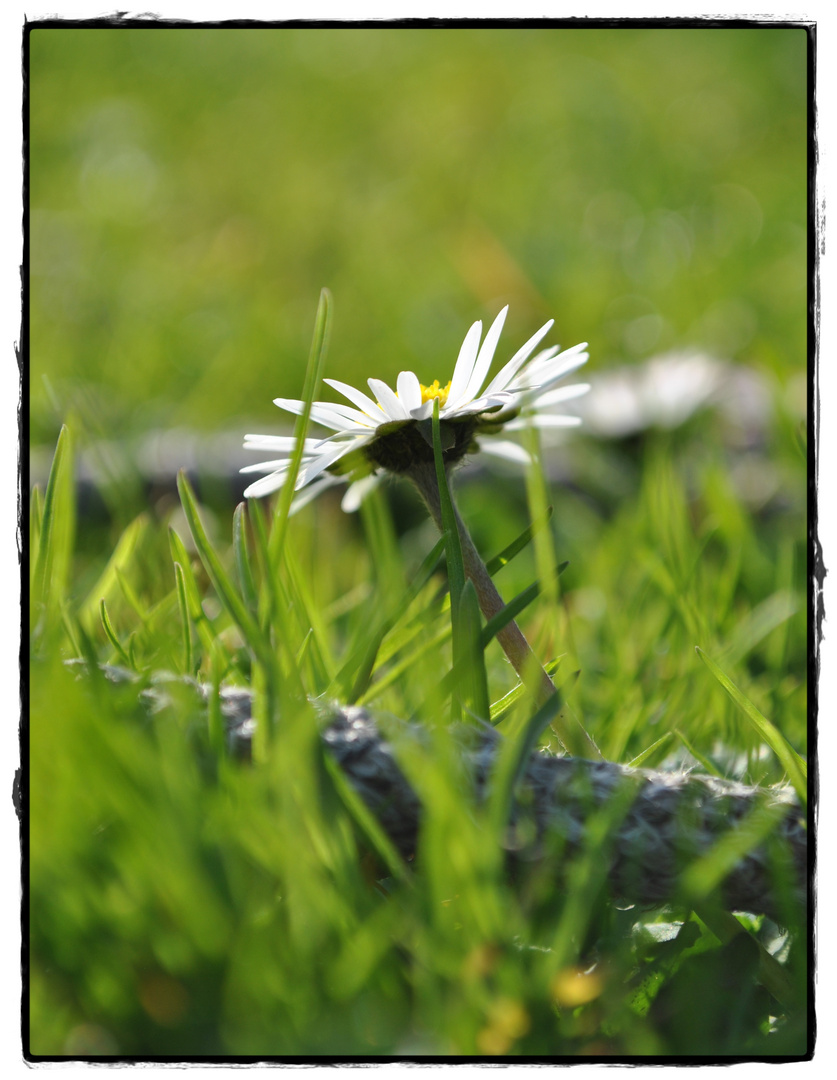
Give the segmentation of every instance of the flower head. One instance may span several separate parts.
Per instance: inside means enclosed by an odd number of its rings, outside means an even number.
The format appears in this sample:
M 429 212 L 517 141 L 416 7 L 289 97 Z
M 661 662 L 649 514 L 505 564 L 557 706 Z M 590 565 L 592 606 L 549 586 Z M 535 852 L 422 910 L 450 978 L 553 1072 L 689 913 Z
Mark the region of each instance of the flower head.
M 578 418 L 554 413 L 553 407 L 587 392 L 587 383 L 554 388 L 557 383 L 588 360 L 585 343 L 561 353 L 556 345 L 531 355 L 554 323 L 550 320 L 522 346 L 491 381 L 485 385 L 508 308 L 498 314 L 482 341 L 482 322 L 474 323 L 465 337 L 450 381 L 443 387 L 437 379 L 425 387 L 412 371 L 401 371 L 394 390 L 380 379 L 370 378 L 367 383 L 374 397 L 335 379 L 324 380 L 352 404 L 313 402 L 309 419 L 334 433 L 322 439 L 306 438 L 296 489 L 308 488 L 296 503 L 306 502 L 327 486 L 348 480 L 352 483 L 342 503 L 345 510 L 354 510 L 382 471 L 407 475 L 417 463 L 432 461 L 432 416 L 435 400 L 439 401 L 440 432 L 444 458 L 450 464 L 479 449 L 516 462 L 529 460 L 524 448 L 513 441 L 495 438 L 499 432 L 511 432 L 530 426 L 555 427 L 579 424 Z M 267 473 L 245 490 L 245 497 L 263 496 L 281 488 L 287 476 L 295 440 L 289 436 L 246 435 L 244 448 L 274 453 L 279 457 L 243 468 L 242 473 Z M 291 413 L 301 414 L 305 406 L 302 401 L 277 397 L 274 404 Z

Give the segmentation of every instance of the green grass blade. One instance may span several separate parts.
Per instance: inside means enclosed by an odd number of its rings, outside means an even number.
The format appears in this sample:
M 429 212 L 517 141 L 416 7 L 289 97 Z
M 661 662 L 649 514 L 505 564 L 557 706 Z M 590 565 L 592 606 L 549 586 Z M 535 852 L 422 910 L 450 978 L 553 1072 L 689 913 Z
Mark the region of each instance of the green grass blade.
M 722 771 L 715 766 L 709 758 L 696 749 L 683 733 L 675 727 L 672 732 L 680 741 L 684 747 L 700 764 L 706 773 L 720 778 L 724 778 Z
M 296 444 L 292 453 L 287 477 L 283 485 L 270 537 L 269 548 L 272 566 L 277 569 L 284 541 L 304 449 L 304 442 L 309 423 L 312 404 L 321 379 L 329 341 L 332 315 L 332 298 L 328 289 L 322 288 L 315 321 L 315 327 L 305 377 L 302 399 L 304 403 L 303 411 L 297 420 L 294 429 Z
M 556 717 L 563 704 L 562 696 L 557 689 L 526 723 L 522 730 L 516 738 L 508 740 L 497 759 L 491 785 L 490 814 L 495 830 L 500 832 L 505 829 L 509 819 L 515 789 L 525 769 L 530 755 L 536 748 L 543 732 Z
M 177 478 L 178 488 L 184 510 L 198 553 L 219 598 L 233 620 L 238 626 L 248 646 L 266 668 L 272 669 L 276 662 L 269 644 L 257 623 L 239 595 L 210 542 L 200 518 L 196 499 L 184 471 L 180 471 Z
M 527 687 L 520 681 L 515 687 L 491 706 L 491 723 L 496 726 L 505 720 L 515 706 L 527 691 Z M 544 669 L 550 678 L 554 678 L 559 668 L 563 655 L 552 660 L 545 665 Z
M 241 592 L 248 607 L 255 614 L 258 608 L 258 599 L 252 573 L 246 539 L 246 531 L 244 525 L 245 504 L 241 503 L 236 506 L 233 516 L 233 546 L 236 569 Z
M 410 883 L 411 879 L 409 869 L 396 848 L 376 818 L 353 787 L 336 761 L 326 751 L 321 758 L 337 792 L 347 811 L 388 869 L 392 877 L 405 883 Z
M 434 402 L 432 425 L 434 460 L 441 507 L 441 515 L 444 534 L 452 617 L 455 634 L 458 615 L 458 605 L 465 580 L 464 565 L 456 517 L 450 493 L 442 452 L 439 416 L 439 402 L 437 397 Z
M 536 532 L 548 524 L 553 514 L 553 507 L 549 505 L 544 516 L 534 521 L 510 544 L 486 564 L 486 568 L 490 576 L 494 576 L 497 572 L 510 562 L 530 543 Z
M 484 646 L 481 635 L 481 615 L 476 590 L 472 581 L 467 580 L 460 598 L 460 613 L 459 628 L 462 635 L 461 652 L 459 664 L 459 677 L 460 699 L 463 707 L 472 715 L 487 722 L 490 715 L 490 707 L 487 676 L 484 657 Z
M 725 666 L 733 667 L 746 656 L 765 638 L 794 615 L 798 609 L 797 600 L 789 590 L 780 590 L 756 606 L 737 626 L 720 658 Z
M 248 504 L 248 513 L 252 522 L 257 558 L 261 568 L 263 582 L 259 602 L 259 623 L 266 635 L 273 633 L 275 639 L 283 649 L 289 663 L 294 695 L 299 699 L 305 696 L 301 673 L 296 661 L 296 652 L 290 643 L 289 604 L 280 574 L 274 567 L 271 554 L 272 535 L 268 535 L 267 525 L 261 502 L 257 499 L 251 499 Z M 265 706 L 265 715 L 275 716 L 274 705 Z M 283 691 L 291 687 L 282 686 Z
M 130 582 L 127 578 L 124 572 L 120 569 L 116 567 L 115 574 L 118 586 L 124 598 L 137 615 L 144 626 L 148 623 L 148 613 Z
M 184 672 L 188 675 L 194 675 L 191 627 L 192 623 L 189 613 L 185 577 L 182 565 L 176 561 L 174 565 L 178 605 L 182 630 L 184 653 Z
M 73 548 L 75 525 L 74 463 L 73 445 L 69 429 L 64 424 L 59 435 L 46 489 L 31 599 L 32 606 L 31 615 L 32 625 L 39 624 L 42 614 L 45 620 L 42 627 L 45 632 L 60 621 L 60 611 L 66 595 Z
M 29 545 L 30 589 L 34 580 L 39 550 L 43 516 L 43 497 L 39 487 L 35 485 L 32 490 L 30 498 Z
M 506 625 L 538 595 L 540 586 L 535 582 L 499 611 L 481 630 L 479 619 L 474 623 L 474 612 L 463 613 L 463 623 L 468 620 L 467 625 L 460 625 L 463 645 L 463 651 L 451 670 L 445 675 L 434 690 L 434 694 L 443 698 L 450 693 L 455 685 L 467 688 L 464 692 L 466 697 L 474 691 L 478 692 L 480 707 L 486 710 L 475 714 L 484 719 L 488 719 L 491 711 L 487 701 L 483 703 L 481 689 L 472 684 L 472 678 L 480 681 L 485 674 L 484 650 L 497 633 Z M 480 656 L 479 666 L 482 670 L 482 676 L 477 672 L 472 675 L 471 670 L 476 662 L 472 657 L 471 634 L 474 624 L 478 635 L 475 644 Z M 469 587 L 474 591 L 474 599 L 477 603 L 476 611 L 479 616 L 479 607 L 473 584 L 468 580 L 463 591 L 463 598 Z
M 755 848 L 767 840 L 786 816 L 793 811 L 793 807 L 783 803 L 766 801 L 753 808 L 747 816 L 732 829 L 724 833 L 708 851 L 694 860 L 682 874 L 680 884 L 686 898 L 693 903 L 704 899 L 719 886 L 732 870 Z
M 444 548 L 445 540 L 441 537 L 423 561 L 413 580 L 399 602 L 392 610 L 402 618 L 391 615 L 383 619 L 377 630 L 371 634 L 365 634 L 362 641 L 352 651 L 348 659 L 335 677 L 330 688 L 333 692 L 338 692 L 340 687 L 351 687 L 346 698 L 347 703 L 353 704 L 366 692 L 374 672 L 375 662 L 385 637 L 398 627 L 411 605 L 429 580 Z
M 62 624 L 72 649 L 72 655 L 75 657 L 81 657 L 86 655 L 82 650 L 82 639 L 83 631 L 65 603 L 62 607 Z M 91 647 L 91 656 L 95 652 Z
M 435 397 L 432 418 L 432 435 L 435 469 L 440 501 L 442 523 L 445 546 L 451 607 L 451 621 L 453 640 L 454 667 L 458 665 L 463 639 L 460 627 L 460 602 L 465 580 L 464 564 L 456 516 L 451 497 L 443 458 L 439 414 L 439 399 Z M 458 720 L 458 708 L 455 697 L 452 701 L 451 720 Z
M 106 601 L 102 599 L 99 606 L 99 612 L 103 628 L 107 637 L 120 659 L 126 666 L 132 670 L 137 670 L 132 657 L 130 657 L 121 644 L 110 622 L 106 607 Z
M 487 622 L 481 632 L 480 639 L 481 648 L 485 649 L 490 642 L 500 631 L 520 614 L 540 593 L 540 584 L 536 581 L 515 597 Z
M 285 568 L 288 584 L 294 607 L 303 625 L 307 647 L 307 655 L 315 686 L 314 693 L 319 694 L 332 682 L 334 663 L 329 647 L 327 634 L 319 613 L 292 545 L 288 543 L 285 548 Z
M 425 636 L 417 649 L 410 653 L 374 682 L 364 694 L 359 698 L 357 703 L 364 705 L 376 699 L 385 691 L 398 682 L 404 672 L 415 666 L 430 650 L 436 649 L 445 642 L 451 635 L 450 625 L 446 625 L 435 634 L 431 636 Z
M 548 484 L 543 468 L 540 441 L 537 429 L 530 426 L 524 430 L 524 445 L 531 459 L 526 469 L 526 486 L 530 515 L 533 524 L 549 519 L 549 505 Z M 551 610 L 555 610 L 558 602 L 558 581 L 555 550 L 552 533 L 549 528 L 537 527 L 533 532 L 536 565 L 538 579 Z
M 129 566 L 148 531 L 150 523 L 147 513 L 141 513 L 127 527 L 121 535 L 113 552 L 101 575 L 79 606 L 78 618 L 89 632 L 99 611 L 99 601 L 104 599 L 110 602 L 113 593 L 118 586 L 117 572 L 124 574 Z
M 643 765 L 647 761 L 672 738 L 672 732 L 666 732 L 662 737 L 658 739 L 628 763 L 628 767 L 633 768 L 637 768 Z
M 398 611 L 393 605 L 405 587 L 405 581 L 401 555 L 389 505 L 381 489 L 374 489 L 362 502 L 360 512 L 367 544 L 370 554 L 375 583 L 378 590 L 378 601 L 387 616 Z
M 280 610 L 277 592 L 276 578 L 271 567 L 268 531 L 261 500 L 252 498 L 248 503 L 248 515 L 252 524 L 257 561 L 262 577 L 262 586 L 259 596 L 259 622 L 263 627 L 273 625 L 275 613 Z
M 696 647 L 697 653 L 716 679 L 751 722 L 761 738 L 769 745 L 787 773 L 789 779 L 803 803 L 807 805 L 807 765 L 803 758 L 793 749 L 774 725 L 764 716 L 706 653 L 700 647 Z
M 190 556 L 181 538 L 171 526 L 169 532 L 170 548 L 173 562 L 181 565 L 188 613 L 194 624 L 204 652 L 208 657 L 215 645 L 218 636 L 203 609 L 200 592 L 193 571 Z

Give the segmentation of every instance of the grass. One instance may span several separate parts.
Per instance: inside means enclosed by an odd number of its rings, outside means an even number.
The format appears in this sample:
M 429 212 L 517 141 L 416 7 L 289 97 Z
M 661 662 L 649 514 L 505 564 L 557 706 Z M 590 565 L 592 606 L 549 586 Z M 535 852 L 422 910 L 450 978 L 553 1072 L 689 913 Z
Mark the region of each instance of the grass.
M 462 587 L 454 636 L 443 565 L 426 529 L 399 539 L 384 493 L 365 511 L 363 536 L 324 499 L 291 518 L 251 503 L 228 518 L 226 539 L 183 476 L 179 488 L 186 521 L 140 518 L 119 538 L 89 593 L 76 591 L 72 567 L 72 434 L 64 431 L 45 496 L 33 495 L 33 619 L 30 738 L 31 1052 L 37 1055 L 246 1056 L 601 1055 L 793 1055 L 806 1052 L 804 914 L 788 933 L 762 917 L 742 917 L 752 955 L 701 909 L 730 864 L 774 828 L 770 816 L 689 866 L 683 880 L 695 902 L 648 910 L 613 908 L 602 872 L 619 805 L 592 819 L 586 848 L 565 869 L 567 888 L 557 892 L 544 868 L 516 887 L 505 873 L 500 840 L 521 756 L 549 732 L 550 702 L 539 712 L 521 691 L 499 724 L 510 740 L 492 800 L 480 807 L 468 795 L 447 728 L 451 699 L 485 714 L 515 681 Z M 640 497 L 599 522 L 596 549 L 564 570 L 558 605 L 533 588 L 520 618 L 543 660 L 563 649 L 556 677 L 566 700 L 610 760 L 672 765 L 689 749 L 712 771 L 766 784 L 791 780 L 804 796 L 805 640 L 801 584 L 741 504 L 732 506 L 711 463 L 688 493 L 670 455 L 652 442 L 645 450 Z M 322 752 L 308 699 L 347 689 L 376 709 L 416 718 L 433 732 L 430 748 L 403 754 L 402 766 L 425 805 L 418 861 L 407 866 Z M 508 491 L 486 479 L 461 489 L 466 512 L 487 516 L 502 556 L 489 562 L 507 596 L 538 571 L 529 529 L 519 540 L 503 536 L 512 515 L 496 513 Z M 192 690 L 173 676 L 255 688 L 259 729 L 252 768 L 228 759 L 218 707 L 201 708 Z M 150 718 L 138 690 L 157 686 L 173 695 L 171 707 Z M 98 662 L 131 668 L 139 683 L 113 685 L 96 672 Z M 759 949 L 778 953 L 781 977 L 759 979 Z M 559 518 L 572 514 L 572 495 L 553 492 Z M 66 661 L 81 657 L 89 663 L 86 677 Z M 753 590 L 767 584 L 768 598 L 755 605 Z M 462 642 L 452 677 L 451 643 Z M 561 557 L 561 529 L 548 532 Z

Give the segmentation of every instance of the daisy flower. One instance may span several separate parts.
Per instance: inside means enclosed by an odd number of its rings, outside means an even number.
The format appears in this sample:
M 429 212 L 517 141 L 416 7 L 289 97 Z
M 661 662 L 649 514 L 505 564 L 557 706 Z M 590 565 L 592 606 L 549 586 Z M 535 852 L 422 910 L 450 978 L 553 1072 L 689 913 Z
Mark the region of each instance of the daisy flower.
M 313 402 L 310 421 L 334 432 L 325 438 L 306 438 L 296 489 L 307 489 L 295 501 L 295 509 L 330 485 L 351 482 L 342 504 L 347 512 L 355 509 L 383 472 L 409 476 L 416 467 L 433 462 L 432 415 L 435 398 L 439 401 L 440 432 L 444 459 L 450 465 L 479 450 L 516 462 L 528 462 L 528 453 L 516 442 L 496 436 L 530 426 L 550 428 L 578 425 L 580 419 L 552 411 L 554 407 L 588 392 L 589 384 L 555 385 L 587 361 L 586 342 L 562 353 L 556 345 L 534 353 L 554 323 L 550 319 L 520 348 L 489 383 L 485 384 L 509 307 L 503 308 L 482 340 L 482 322 L 474 322 L 463 341 L 451 380 L 443 386 L 436 380 L 425 387 L 413 371 L 401 371 L 394 390 L 380 379 L 367 379 L 371 395 L 333 378 L 324 380 L 351 404 Z M 241 472 L 267 474 L 244 490 L 245 497 L 265 496 L 279 489 L 286 480 L 295 443 L 294 436 L 245 435 L 245 448 L 273 454 L 273 459 L 245 467 Z M 301 400 L 276 398 L 274 404 L 290 413 L 301 414 L 305 406 Z

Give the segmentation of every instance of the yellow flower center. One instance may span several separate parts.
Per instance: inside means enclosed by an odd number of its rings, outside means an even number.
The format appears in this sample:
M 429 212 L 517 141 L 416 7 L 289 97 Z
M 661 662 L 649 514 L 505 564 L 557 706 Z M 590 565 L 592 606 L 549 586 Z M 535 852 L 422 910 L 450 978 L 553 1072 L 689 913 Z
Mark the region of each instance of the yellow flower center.
M 439 402 L 440 408 L 445 405 L 451 385 L 450 380 L 444 388 L 440 386 L 438 380 L 434 380 L 432 384 L 428 386 L 420 385 L 422 396 L 422 404 L 434 398 L 438 398 Z

